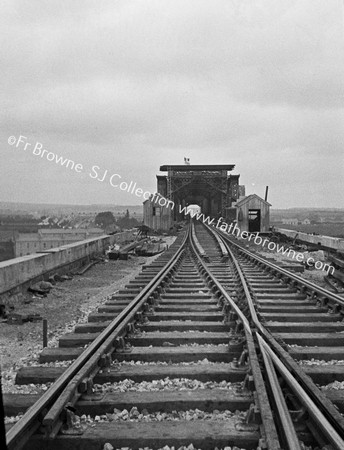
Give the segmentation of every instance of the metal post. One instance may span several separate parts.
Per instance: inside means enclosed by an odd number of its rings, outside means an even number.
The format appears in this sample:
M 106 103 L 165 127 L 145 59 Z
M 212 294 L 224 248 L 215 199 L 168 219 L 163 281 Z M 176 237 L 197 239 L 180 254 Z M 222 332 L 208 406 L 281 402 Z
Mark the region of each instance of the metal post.
M 43 348 L 47 347 L 48 343 L 48 326 L 47 319 L 43 319 Z

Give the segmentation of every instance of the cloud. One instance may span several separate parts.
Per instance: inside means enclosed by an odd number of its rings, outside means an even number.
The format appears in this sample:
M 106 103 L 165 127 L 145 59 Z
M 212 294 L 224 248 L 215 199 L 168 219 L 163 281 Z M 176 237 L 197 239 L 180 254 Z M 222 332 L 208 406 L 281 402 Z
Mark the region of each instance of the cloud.
M 338 170 L 343 164 L 341 143 L 343 139 L 343 10 L 339 0 L 291 0 L 284 2 L 269 0 L 173 0 L 72 1 L 62 0 L 49 2 L 12 0 L 4 3 L 0 57 L 2 68 L 2 105 L 0 138 L 4 155 L 9 158 L 7 168 L 1 175 L 1 191 L 7 200 L 15 179 L 21 179 L 24 188 L 15 192 L 16 200 L 27 200 L 39 192 L 41 200 L 62 201 L 69 185 L 73 190 L 73 202 L 137 202 L 126 194 L 97 186 L 85 177 L 60 177 L 61 168 L 43 165 L 53 183 L 47 184 L 39 178 L 32 182 L 27 174 L 35 172 L 38 161 L 11 152 L 6 143 L 9 135 L 26 135 L 31 142 L 40 141 L 47 148 L 90 166 L 96 165 L 123 173 L 154 190 L 156 171 L 161 164 L 182 162 L 186 151 L 194 163 L 234 163 L 247 184 L 273 182 L 277 206 L 293 206 L 295 195 L 287 197 L 286 192 L 295 192 L 301 169 L 304 182 L 320 191 L 315 197 L 318 204 L 337 206 L 342 201 L 340 191 L 329 185 L 318 189 L 319 170 L 331 174 L 331 183 L 342 183 Z M 297 199 L 305 206 L 309 205 L 309 192 L 302 188 Z M 285 177 L 285 167 L 291 168 Z

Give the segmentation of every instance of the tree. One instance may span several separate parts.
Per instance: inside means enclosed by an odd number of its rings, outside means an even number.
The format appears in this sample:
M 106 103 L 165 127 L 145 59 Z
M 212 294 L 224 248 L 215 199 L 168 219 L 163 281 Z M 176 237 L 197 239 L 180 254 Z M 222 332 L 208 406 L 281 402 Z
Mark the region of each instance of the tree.
M 102 227 L 105 227 L 115 223 L 115 219 L 112 212 L 107 211 L 105 212 L 99 212 L 95 218 L 95 224 Z

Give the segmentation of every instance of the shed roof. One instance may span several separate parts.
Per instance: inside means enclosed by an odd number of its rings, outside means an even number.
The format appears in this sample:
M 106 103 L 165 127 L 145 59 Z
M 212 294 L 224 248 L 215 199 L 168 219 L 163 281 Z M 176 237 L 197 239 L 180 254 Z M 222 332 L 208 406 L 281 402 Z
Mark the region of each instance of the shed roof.
M 251 195 L 247 196 L 236 203 L 237 206 L 241 206 L 246 203 L 253 199 L 254 198 L 258 199 L 259 201 L 268 205 L 271 206 L 271 204 L 260 197 L 256 194 L 249 194 Z

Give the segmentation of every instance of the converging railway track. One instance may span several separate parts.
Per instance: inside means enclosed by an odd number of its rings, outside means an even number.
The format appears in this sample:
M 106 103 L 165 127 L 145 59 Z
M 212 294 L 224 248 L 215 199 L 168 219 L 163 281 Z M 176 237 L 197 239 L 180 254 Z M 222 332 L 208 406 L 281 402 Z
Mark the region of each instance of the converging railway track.
M 61 337 L 57 348 L 47 348 L 40 354 L 40 366 L 19 369 L 16 380 L 18 384 L 52 384 L 45 393 L 34 395 L 4 395 L 6 414 L 11 417 L 25 411 L 20 420 L 7 431 L 7 449 L 87 449 L 188 447 L 207 449 L 280 449 L 293 450 L 311 448 L 344 449 L 343 396 L 335 396 L 317 386 L 344 379 L 344 366 L 324 364 L 313 367 L 303 361 L 313 358 L 325 360 L 340 359 L 343 344 L 342 305 L 343 299 L 251 254 L 215 231 L 198 223 L 190 223 L 179 235 L 173 245 L 154 262 L 143 268 L 142 273 L 88 317 L 88 323 L 76 327 L 75 332 Z

